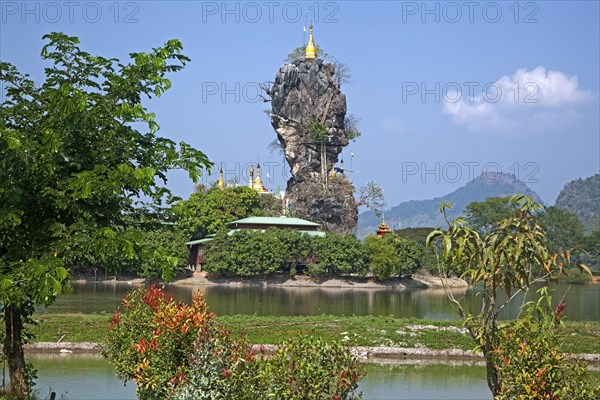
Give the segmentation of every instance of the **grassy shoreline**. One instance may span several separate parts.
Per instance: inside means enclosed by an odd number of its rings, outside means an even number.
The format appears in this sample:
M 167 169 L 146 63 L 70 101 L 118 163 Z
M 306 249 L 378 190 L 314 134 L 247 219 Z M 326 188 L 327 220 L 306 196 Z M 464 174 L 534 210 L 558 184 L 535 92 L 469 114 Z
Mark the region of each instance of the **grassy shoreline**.
M 216 319 L 224 324 L 235 333 L 245 332 L 251 343 L 276 344 L 289 338 L 304 335 L 312 335 L 319 336 L 329 341 L 342 340 L 350 346 L 393 346 L 411 348 L 426 348 L 434 350 L 444 350 L 449 349 L 472 350 L 474 346 L 472 339 L 464 332 L 460 321 L 443 321 L 377 316 L 334 316 L 330 315 L 312 316 L 270 316 L 235 315 L 231 316 L 221 316 Z M 107 312 L 98 314 L 50 314 L 36 315 L 35 321 L 39 324 L 30 327 L 35 336 L 34 342 L 89 342 L 104 343 L 106 339 L 106 329 L 111 317 Z M 600 354 L 600 322 L 568 322 L 563 323 L 562 334 L 563 342 L 560 348 L 563 352 L 576 353 Z

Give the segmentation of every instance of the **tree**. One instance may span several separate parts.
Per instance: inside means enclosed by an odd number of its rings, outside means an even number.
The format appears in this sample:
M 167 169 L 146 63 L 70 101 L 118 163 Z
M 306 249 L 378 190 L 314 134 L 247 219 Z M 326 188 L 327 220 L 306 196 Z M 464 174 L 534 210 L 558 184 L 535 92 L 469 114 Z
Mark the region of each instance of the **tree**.
M 385 207 L 385 199 L 383 189 L 377 182 L 371 181 L 364 186 L 359 189 L 358 194 L 357 207 L 364 206 L 373 211 L 376 215 L 380 215 Z
M 516 207 L 514 203 L 509 201 L 510 197 L 492 197 L 488 198 L 482 202 L 473 202 L 466 206 L 464 210 L 464 215 L 468 224 L 480 233 L 484 235 L 491 231 L 501 220 L 511 215 L 516 211 Z
M 558 252 L 562 252 L 580 245 L 583 238 L 583 233 L 584 229 L 583 225 L 577 216 L 572 212 L 554 207 L 547 207 L 539 217 L 541 223 L 545 231 L 548 242 L 548 247 L 550 251 L 554 253 Z
M 590 235 L 584 236 L 580 244 L 581 248 L 586 252 L 580 256 L 579 254 L 580 259 L 594 271 L 600 272 L 600 231 L 595 231 Z
M 359 125 L 360 120 L 352 114 L 348 114 L 344 119 L 344 128 L 345 134 L 349 142 L 350 141 L 355 142 L 363 134 L 360 130 Z
M 209 189 L 199 186 L 189 198 L 179 203 L 173 208 L 178 220 L 178 226 L 187 236 L 193 239 L 199 239 L 208 234 L 212 234 L 222 230 L 226 230 L 229 223 L 235 220 L 253 216 L 263 216 L 259 194 L 247 186 L 229 187 L 222 189 L 214 187 Z
M 375 236 L 369 236 L 365 238 L 364 248 L 368 261 L 368 265 L 376 279 L 384 280 L 390 278 L 394 272 L 395 268 L 398 263 L 398 257 L 393 244 L 385 240 L 381 237 Z
M 347 83 L 351 83 L 351 74 L 350 67 L 344 62 L 337 60 L 333 60 L 334 70 L 334 78 L 336 81 L 338 87 L 341 88 L 341 86 Z
M 368 270 L 366 262 L 366 256 L 363 248 L 359 240 L 352 234 L 342 234 L 328 233 L 325 237 L 316 239 L 317 256 L 321 269 L 332 274 L 345 273 L 355 273 L 361 276 L 365 276 Z
M 445 286 L 447 296 L 457 308 L 466 328 L 485 357 L 488 387 L 494 396 L 500 395 L 502 388 L 499 360 L 497 354 L 502 345 L 498 318 L 505 307 L 521 292 L 527 294 L 531 285 L 563 271 L 564 265 L 570 261 L 570 252 L 551 255 L 547 250 L 544 230 L 535 216 L 543 207 L 524 195 L 515 195 L 510 199 L 511 207 L 516 209 L 515 213 L 503 219 L 488 230 L 484 238 L 461 217 L 451 223 L 447 220 L 445 212 L 448 205 L 443 203 L 440 208 L 448 224 L 448 231 L 435 230 L 428 236 L 427 243 L 433 251 L 437 248 L 433 245 L 439 243 L 440 250 L 438 267 L 441 278 L 448 277 L 450 271 L 462 271 L 471 288 L 482 284 L 481 307 L 479 313 L 474 314 L 462 304 L 464 297 L 456 299 L 451 291 Z M 532 279 L 532 268 L 541 268 L 545 273 L 542 278 Z M 505 291 L 508 298 L 505 302 L 499 303 L 499 291 Z M 589 273 L 589 269 L 583 265 L 577 265 L 580 269 Z
M 271 228 L 263 232 L 247 230 L 239 230 L 231 235 L 223 234 L 219 235 L 208 244 L 206 251 L 206 261 L 205 270 L 210 272 L 227 273 L 232 273 L 239 276 L 251 276 L 271 274 L 279 270 L 286 262 L 288 254 L 279 236 L 279 228 Z
M 422 267 L 425 261 L 425 253 L 424 248 L 414 241 L 394 235 L 387 234 L 383 236 L 383 239 L 391 243 L 395 250 L 397 258 L 397 263 L 395 272 L 400 276 L 405 275 L 409 275 L 415 272 Z
M 40 53 L 47 65 L 44 82 L 39 86 L 9 63 L 0 62 L 0 80 L 7 85 L 6 100 L 1 106 L 0 157 L 0 300 L 7 334 L 3 346 L 9 365 L 9 393 L 24 399 L 29 391 L 23 354 L 24 322 L 28 321 L 37 304 L 50 305 L 58 295 L 68 290 L 69 273 L 64 264 L 68 251 L 74 247 L 98 257 L 112 254 L 132 259 L 142 250 L 143 241 L 139 232 L 128 229 L 126 216 L 141 199 L 148 199 L 153 205 L 176 200 L 165 186 L 167 172 L 172 169 L 185 169 L 195 182 L 204 168 L 212 166 L 206 156 L 183 142 L 179 144 L 156 135 L 159 128 L 155 116 L 144 107 L 142 100 L 163 94 L 172 85 L 165 75 L 181 70 L 190 59 L 181 54 L 182 46 L 178 40 L 172 40 L 148 53 L 131 53 L 131 63 L 120 64 L 117 60 L 92 55 L 78 48 L 79 39 L 59 33 L 44 35 L 47 42 Z
M 290 63 L 298 59 L 303 59 L 305 56 L 306 46 L 304 45 L 296 48 L 286 57 L 285 62 Z M 317 53 L 317 57 L 321 59 L 326 62 L 333 62 L 336 60 L 324 51 L 322 49 L 317 43 L 316 45 Z

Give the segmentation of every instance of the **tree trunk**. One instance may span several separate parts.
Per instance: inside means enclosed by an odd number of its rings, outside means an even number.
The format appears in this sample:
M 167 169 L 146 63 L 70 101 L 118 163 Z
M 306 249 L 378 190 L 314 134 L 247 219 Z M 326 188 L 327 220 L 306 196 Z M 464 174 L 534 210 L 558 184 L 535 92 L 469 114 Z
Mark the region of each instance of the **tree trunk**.
M 500 389 L 498 380 L 498 376 L 497 369 L 494 362 L 493 358 L 493 354 L 488 352 L 484 355 L 486 363 L 486 368 L 487 382 L 488 386 L 494 397 L 500 393 Z
M 4 345 L 4 352 L 8 361 L 9 373 L 9 377 L 10 381 L 6 391 L 20 399 L 26 399 L 28 394 L 28 389 L 25 377 L 25 361 L 22 343 L 22 333 L 23 323 L 19 307 L 12 305 L 7 305 L 5 311 L 6 341 Z

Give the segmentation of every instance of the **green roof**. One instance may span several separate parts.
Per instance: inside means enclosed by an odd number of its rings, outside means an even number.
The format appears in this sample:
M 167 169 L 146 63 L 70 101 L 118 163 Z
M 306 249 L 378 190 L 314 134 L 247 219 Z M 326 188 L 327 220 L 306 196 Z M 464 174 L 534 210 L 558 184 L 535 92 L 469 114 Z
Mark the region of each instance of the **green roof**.
M 315 236 L 322 237 L 326 236 L 326 233 L 321 231 L 311 231 L 297 230 L 293 230 L 301 234 L 306 234 L 311 236 Z M 261 232 L 265 232 L 265 230 L 263 229 L 233 229 L 229 231 L 228 231 L 227 235 L 230 236 L 236 233 L 236 232 L 245 231 Z
M 214 240 L 213 239 L 215 235 L 214 234 L 212 235 L 208 235 L 205 237 L 201 239 L 188 242 L 185 243 L 185 245 L 194 245 L 199 244 L 206 243 L 212 240 Z
M 288 217 L 250 217 L 231 222 L 229 225 L 238 224 L 254 224 L 275 225 L 280 225 L 313 227 L 318 227 L 321 225 L 316 223 L 306 220 L 298 218 Z

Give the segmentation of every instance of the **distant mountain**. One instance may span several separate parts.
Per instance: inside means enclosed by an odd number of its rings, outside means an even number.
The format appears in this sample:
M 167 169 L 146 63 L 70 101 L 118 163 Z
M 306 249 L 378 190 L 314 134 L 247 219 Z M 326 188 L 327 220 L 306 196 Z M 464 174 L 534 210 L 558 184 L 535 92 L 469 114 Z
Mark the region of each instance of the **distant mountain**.
M 585 229 L 585 233 L 589 234 L 594 230 L 600 230 L 600 174 L 596 174 L 585 179 L 577 179 L 567 183 L 559 194 L 557 198 L 555 206 L 558 208 L 564 209 L 577 215 L 583 224 Z
M 445 223 L 439 211 L 439 205 L 443 202 L 452 202 L 453 208 L 448 215 L 452 218 L 460 216 L 464 208 L 473 201 L 482 201 L 490 197 L 506 196 L 518 193 L 528 195 L 536 201 L 541 203 L 539 196 L 524 183 L 511 174 L 486 172 L 448 195 L 428 200 L 413 200 L 402 203 L 385 211 L 385 220 L 389 227 L 394 229 L 412 227 L 443 227 Z M 357 234 L 360 238 L 374 233 L 381 221 L 372 211 L 366 211 L 359 215 Z

